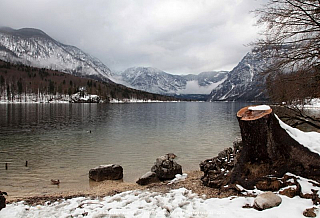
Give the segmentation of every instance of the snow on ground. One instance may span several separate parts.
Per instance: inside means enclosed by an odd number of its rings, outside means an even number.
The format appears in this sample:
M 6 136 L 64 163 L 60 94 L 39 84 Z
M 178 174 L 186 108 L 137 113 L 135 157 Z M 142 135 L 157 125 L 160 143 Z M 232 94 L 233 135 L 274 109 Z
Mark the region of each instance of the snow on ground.
M 180 102 L 178 101 L 167 101 L 153 100 L 147 99 L 149 100 L 139 99 L 132 98 L 130 99 L 125 99 L 121 100 L 115 99 L 111 99 L 109 103 L 163 103 L 168 102 L 166 103 L 171 102 L 169 103 L 174 102 Z
M 66 200 L 62 200 L 54 202 L 48 202 L 43 205 L 29 206 L 22 201 L 10 204 L 5 208 L 0 211 L 0 217 L 12 218 L 27 217 L 89 217 L 139 217 L 143 218 L 148 217 L 178 217 L 219 217 L 223 218 L 238 217 L 240 218 L 253 217 L 267 218 L 286 217 L 294 218 L 303 217 L 303 212 L 308 208 L 317 207 L 317 217 L 320 217 L 319 206 L 314 206 L 311 199 L 304 199 L 297 196 L 293 198 L 278 194 L 282 199 L 282 203 L 277 207 L 262 211 L 258 211 L 252 208 L 243 208 L 243 206 L 248 205 L 252 206 L 254 201 L 254 197 L 243 197 L 213 198 L 208 199 L 204 196 L 199 196 L 191 191 L 183 188 L 174 189 L 167 193 L 152 192 L 144 190 L 136 190 L 124 192 L 111 196 L 100 198 L 78 197 Z M 287 172 L 287 175 L 296 177 L 301 186 L 301 189 L 304 194 L 308 193 L 312 193 L 311 189 L 320 191 L 320 187 L 314 186 L 306 179 Z M 264 192 L 257 190 L 246 190 L 239 186 L 243 193 L 260 194 Z M 176 177 L 172 182 L 177 182 L 183 180 L 188 175 L 184 174 Z M 311 182 L 318 184 L 316 181 Z
M 46 205 L 29 206 L 22 202 L 10 204 L 5 208 L 0 211 L 0 217 L 12 218 L 27 217 L 121 217 L 212 217 L 219 217 L 223 218 L 238 217 L 259 217 L 263 218 L 278 217 L 303 217 L 303 211 L 307 208 L 313 207 L 311 199 L 303 199 L 299 197 L 290 198 L 281 195 L 282 201 L 280 206 L 262 211 L 258 211 L 252 208 L 242 208 L 245 204 L 253 205 L 254 197 L 233 197 L 218 199 L 219 198 L 204 199 L 184 188 L 171 190 L 168 194 L 137 190 L 124 192 L 113 196 L 108 196 L 101 199 L 92 199 L 84 197 L 79 197 L 52 203 L 46 203 Z

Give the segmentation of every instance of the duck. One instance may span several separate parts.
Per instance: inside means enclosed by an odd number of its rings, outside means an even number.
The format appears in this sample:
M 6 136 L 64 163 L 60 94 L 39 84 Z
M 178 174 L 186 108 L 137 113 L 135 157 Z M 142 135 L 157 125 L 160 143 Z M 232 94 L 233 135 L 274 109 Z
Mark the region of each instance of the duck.
M 59 180 L 51 179 L 51 184 L 54 185 L 59 185 L 60 184 L 60 180 L 58 179 Z

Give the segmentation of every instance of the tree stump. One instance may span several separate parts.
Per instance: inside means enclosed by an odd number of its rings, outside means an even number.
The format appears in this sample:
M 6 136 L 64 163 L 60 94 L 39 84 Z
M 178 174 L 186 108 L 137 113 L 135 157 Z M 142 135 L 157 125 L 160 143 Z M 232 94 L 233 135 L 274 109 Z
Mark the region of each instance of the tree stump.
M 234 184 L 238 183 L 246 188 L 253 188 L 258 181 L 268 176 L 282 177 L 285 173 L 290 172 L 294 174 L 320 181 L 320 157 L 318 153 L 311 152 L 309 149 L 300 144 L 295 140 L 280 126 L 279 121 L 270 108 L 257 106 L 259 107 L 245 107 L 238 111 L 237 117 L 241 131 L 242 141 L 242 149 L 230 177 L 230 183 Z
M 235 149 L 234 156 L 234 161 L 230 162 L 232 169 L 228 168 L 228 173 L 224 172 L 217 172 L 217 168 L 221 168 L 221 165 L 227 157 L 217 157 L 203 161 L 200 165 L 200 169 L 205 173 L 201 179 L 204 185 L 217 188 L 229 187 L 235 187 L 234 184 L 239 184 L 247 189 L 252 189 L 256 186 L 262 186 L 265 190 L 277 188 L 278 190 L 282 184 L 274 184 L 279 181 L 273 181 L 271 177 L 283 177 L 285 173 L 289 172 L 303 177 L 313 179 L 320 182 L 320 155 L 311 151 L 307 148 L 300 144 L 295 140 L 281 127 L 278 119 L 269 106 L 258 106 L 254 107 L 245 107 L 238 111 L 237 117 L 241 131 L 242 142 L 236 143 L 240 145 L 239 150 Z

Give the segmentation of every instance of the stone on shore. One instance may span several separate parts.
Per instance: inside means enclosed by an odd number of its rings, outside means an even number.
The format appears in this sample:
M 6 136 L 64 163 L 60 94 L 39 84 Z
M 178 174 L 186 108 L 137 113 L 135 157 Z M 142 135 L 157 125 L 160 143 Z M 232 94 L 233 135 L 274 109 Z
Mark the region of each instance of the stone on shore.
M 0 210 L 6 207 L 6 199 L 2 192 L 0 190 Z
M 309 208 L 304 211 L 303 214 L 305 217 L 316 217 L 317 215 L 315 211 L 317 210 L 314 206 L 313 208 Z
M 147 185 L 153 183 L 159 182 L 160 181 L 155 172 L 147 172 L 147 173 L 140 177 L 136 182 L 137 184 L 142 185 Z
M 105 180 L 119 180 L 123 178 L 123 168 L 119 165 L 114 164 L 111 164 L 107 165 L 101 165 L 97 167 L 90 170 L 89 173 L 89 178 L 96 181 L 97 182 Z
M 182 167 L 173 159 L 177 156 L 175 154 L 170 153 L 156 159 L 156 161 L 154 165 L 151 169 L 151 171 L 156 173 L 157 177 L 161 180 L 169 180 L 174 179 L 176 174 L 182 174 Z
M 282 200 L 281 197 L 280 197 L 272 192 L 266 192 L 259 195 L 255 198 L 253 207 L 258 210 L 264 210 L 270 208 L 275 207 L 281 204 Z

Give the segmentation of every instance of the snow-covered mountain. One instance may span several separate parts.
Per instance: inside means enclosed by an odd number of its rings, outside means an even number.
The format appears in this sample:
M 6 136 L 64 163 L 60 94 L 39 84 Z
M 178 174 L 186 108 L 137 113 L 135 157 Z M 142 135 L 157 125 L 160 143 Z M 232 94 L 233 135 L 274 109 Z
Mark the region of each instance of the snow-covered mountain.
M 172 75 L 160 70 L 154 68 L 148 67 L 134 67 L 126 70 L 121 74 L 121 78 L 124 83 L 123 84 L 133 88 L 149 92 L 161 94 L 172 94 L 176 93 L 180 90 L 186 85 L 186 81 L 181 78 L 181 77 L 176 75 Z
M 20 63 L 36 67 L 53 69 L 54 70 L 58 70 L 75 75 L 89 77 L 105 81 L 109 81 L 112 76 L 110 69 L 97 59 L 82 51 L 78 48 L 73 46 L 63 44 L 53 39 L 41 30 L 29 28 L 25 28 L 16 30 L 8 27 L 2 27 L 0 30 L 0 59 L 6 61 L 14 63 Z
M 217 72 L 213 71 L 200 73 L 199 75 L 173 75 L 157 69 L 149 67 L 134 67 L 126 70 L 118 77 L 117 82 L 130 87 L 141 90 L 154 93 L 161 94 L 169 95 L 192 94 L 209 94 L 211 90 L 223 82 L 226 78 L 227 71 L 221 71 Z
M 266 100 L 266 96 L 264 86 L 265 78 L 259 74 L 263 69 L 266 65 L 265 60 L 261 57 L 261 53 L 254 50 L 245 55 L 245 56 L 233 70 L 228 73 L 226 80 L 214 89 L 211 91 L 209 101 L 257 101 Z

